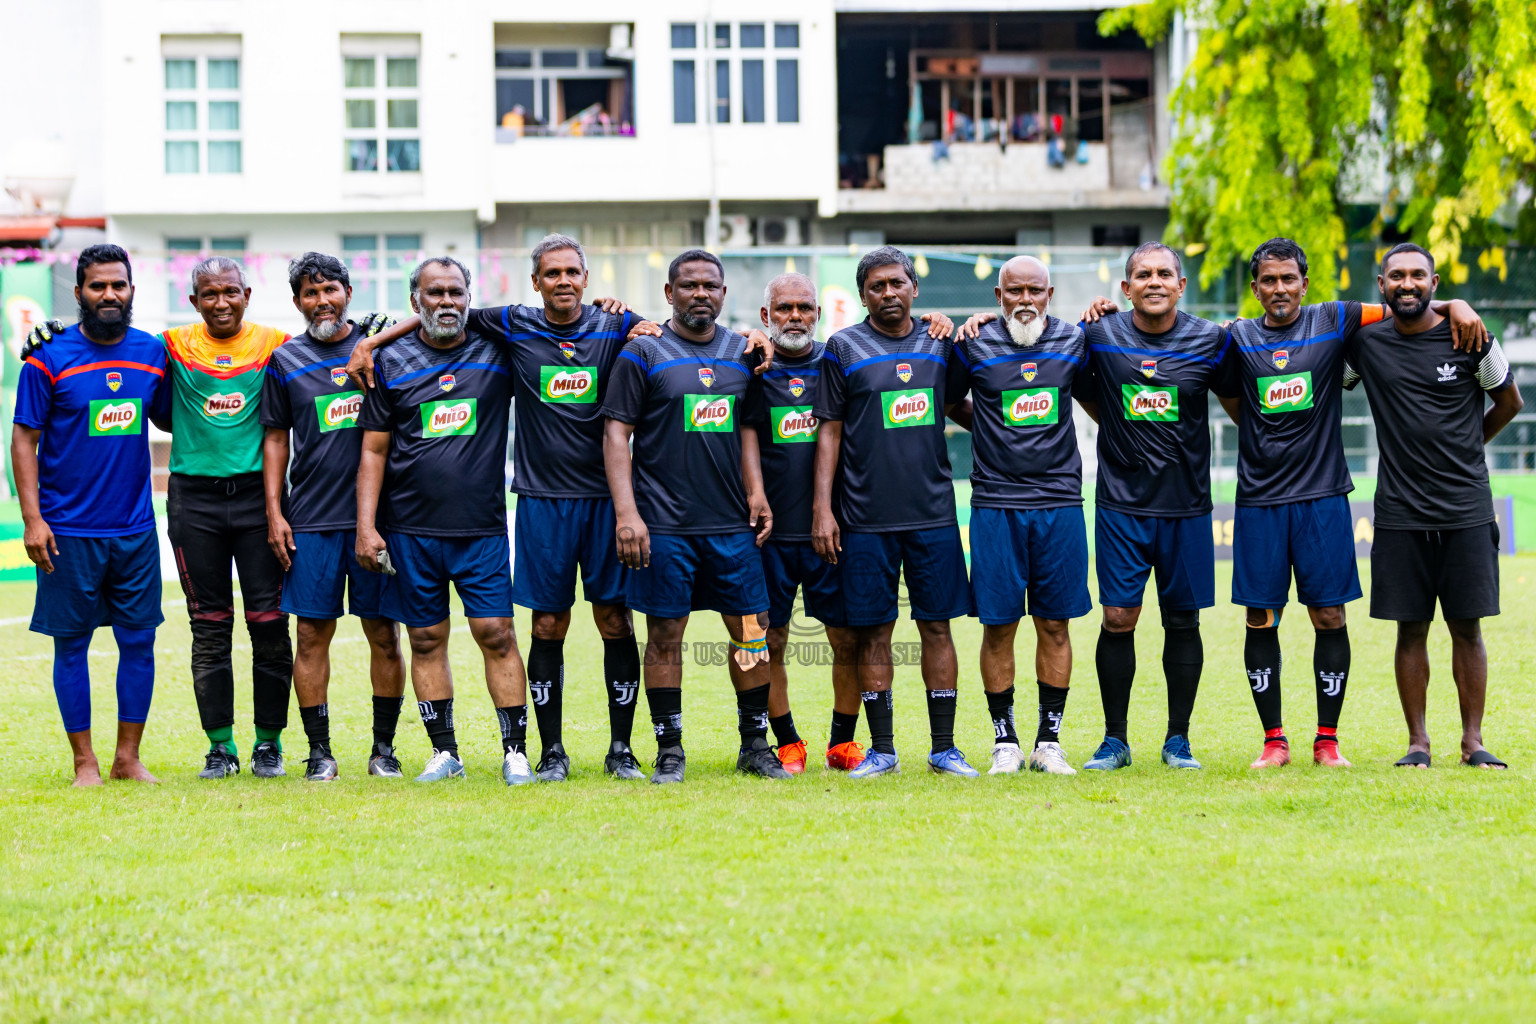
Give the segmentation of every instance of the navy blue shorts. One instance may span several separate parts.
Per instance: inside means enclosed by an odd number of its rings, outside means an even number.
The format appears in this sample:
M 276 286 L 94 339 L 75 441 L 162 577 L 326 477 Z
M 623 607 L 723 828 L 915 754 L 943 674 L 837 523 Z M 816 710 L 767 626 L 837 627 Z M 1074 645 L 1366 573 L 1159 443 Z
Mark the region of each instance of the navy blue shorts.
M 346 613 L 366 619 L 381 619 L 381 595 L 387 577 L 364 569 L 355 556 L 355 530 L 335 530 L 312 532 L 294 532 L 295 549 L 291 554 L 291 567 L 285 574 L 282 590 L 281 609 L 284 613 L 315 620 L 336 620 Z M 344 591 L 347 598 L 347 609 L 343 609 Z
M 979 618 L 985 625 L 1012 625 L 1028 614 L 1043 619 L 1064 620 L 1088 614 L 1092 606 L 1087 584 L 1088 551 L 1084 517 L 1081 505 L 1046 509 L 973 508 L 970 523 L 972 560 L 971 583 Z
M 575 604 L 575 582 L 579 564 L 585 600 L 598 605 L 623 605 L 625 596 L 625 569 L 618 557 L 615 536 L 615 516 L 611 498 L 562 499 L 518 496 L 515 513 L 513 603 L 538 611 L 564 612 Z
M 818 555 L 810 541 L 778 541 L 770 538 L 761 550 L 771 628 L 784 628 L 791 623 L 797 590 L 803 589 L 805 613 L 827 626 L 844 627 L 846 615 L 838 566 L 827 562 Z
M 513 614 L 510 571 L 510 556 L 506 534 L 467 538 L 442 538 L 389 532 L 383 535 L 397 576 L 389 579 L 382 589 L 381 616 L 419 629 L 440 623 L 449 617 L 448 587 L 451 580 L 469 618 L 510 618 Z
M 115 625 L 130 629 L 153 629 L 164 621 L 161 606 L 161 572 L 157 532 L 152 529 L 135 535 L 96 538 L 54 535 L 59 554 L 50 555 L 55 571 L 50 574 L 37 567 L 34 614 L 29 629 L 49 636 L 65 637 L 85 635 L 100 626 Z
M 1232 603 L 1249 608 L 1280 610 L 1287 604 L 1293 570 L 1298 601 L 1309 608 L 1335 607 L 1363 597 L 1356 560 L 1352 518 L 1347 496 L 1342 495 L 1265 507 L 1239 506 L 1236 510 L 1233 538 L 1234 569 L 1232 591 Z
M 1107 607 L 1141 607 L 1149 574 L 1155 573 L 1159 607 L 1165 610 L 1194 610 L 1214 606 L 1214 543 L 1211 514 L 1174 518 L 1132 515 L 1101 507 L 1096 510 L 1095 536 L 1097 577 L 1100 589 L 1099 605 Z
M 898 574 L 904 574 L 911 619 L 922 621 L 943 621 L 975 614 L 958 524 L 930 529 L 879 533 L 842 533 L 840 561 L 848 627 L 866 627 L 893 622 L 898 618 L 899 600 Z
M 751 532 L 686 536 L 650 533 L 650 567 L 628 572 L 626 583 L 626 604 L 635 611 L 661 618 L 684 618 L 694 611 L 709 610 L 728 615 L 755 615 L 767 610 L 769 604 L 760 551 Z

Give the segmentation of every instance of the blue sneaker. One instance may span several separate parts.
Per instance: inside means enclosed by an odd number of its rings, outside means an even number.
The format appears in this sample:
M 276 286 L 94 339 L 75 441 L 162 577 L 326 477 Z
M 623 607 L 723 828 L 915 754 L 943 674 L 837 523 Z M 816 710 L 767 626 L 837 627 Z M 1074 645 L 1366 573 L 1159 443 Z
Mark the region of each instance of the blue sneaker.
M 865 756 L 863 761 L 855 768 L 849 772 L 849 778 L 869 778 L 886 774 L 898 773 L 900 769 L 899 757 L 895 754 L 871 750 Z
M 1131 752 L 1128 744 L 1114 737 L 1106 736 L 1092 758 L 1083 765 L 1083 770 L 1110 771 L 1130 766 L 1132 762 Z
M 930 754 L 928 761 L 930 771 L 939 774 L 952 774 L 964 777 L 977 777 L 980 773 L 968 764 L 962 752 L 956 747 L 951 747 L 946 750 L 936 753 Z
M 1188 739 L 1183 734 L 1167 738 L 1162 749 L 1162 759 L 1165 764 L 1174 769 L 1182 769 L 1199 770 L 1203 768 L 1202 764 L 1193 756 Z
M 462 778 L 464 774 L 464 766 L 461 760 L 451 752 L 442 750 L 434 750 L 433 754 L 424 767 L 423 772 L 416 777 L 416 782 L 436 782 L 452 778 Z

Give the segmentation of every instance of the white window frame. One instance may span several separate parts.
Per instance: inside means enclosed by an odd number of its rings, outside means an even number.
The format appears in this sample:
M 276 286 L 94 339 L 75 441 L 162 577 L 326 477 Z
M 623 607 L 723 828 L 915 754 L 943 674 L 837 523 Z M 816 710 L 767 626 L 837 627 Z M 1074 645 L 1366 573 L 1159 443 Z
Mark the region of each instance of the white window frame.
M 801 57 L 803 42 L 795 47 L 776 46 L 775 30 L 776 24 L 796 24 L 802 38 L 807 27 L 803 21 L 750 18 L 744 21 L 705 23 L 701 44 L 694 52 L 698 54 L 695 76 L 696 103 L 701 94 L 706 116 L 703 123 L 760 126 L 801 123 L 803 115 L 798 109 L 796 121 L 780 121 L 778 107 L 778 61 L 794 59 L 798 76 L 804 63 Z M 745 95 L 742 65 L 743 60 L 759 60 L 763 66 L 763 118 L 759 121 L 745 121 Z M 722 62 L 729 64 L 729 118 L 719 118 L 717 66 Z M 763 47 L 743 48 L 740 41 L 742 24 L 764 25 L 764 43 Z M 717 46 L 716 26 L 728 24 L 731 29 L 731 46 Z M 800 83 L 797 81 L 797 99 L 800 98 Z
M 354 309 L 360 315 L 372 312 L 387 312 L 398 315 L 410 313 L 409 296 L 407 283 L 410 274 L 423 255 L 426 237 L 423 231 L 397 231 L 377 232 L 343 232 L 338 239 L 338 252 L 347 265 L 354 292 Z M 389 305 L 390 282 L 400 283 L 400 300 L 398 309 Z M 361 304 L 368 296 L 356 296 L 360 286 L 376 289 L 377 293 L 366 310 Z M 347 248 L 346 241 L 369 236 L 373 244 L 367 249 Z M 415 248 L 390 247 L 390 241 L 415 238 Z M 367 266 L 356 266 L 356 260 L 359 255 L 367 255 Z
M 244 122 L 243 85 L 245 79 L 240 36 L 208 36 L 204 37 L 166 37 L 162 39 L 160 74 L 162 98 L 160 117 L 165 142 L 190 142 L 196 144 L 198 160 L 197 171 L 171 171 L 162 152 L 162 165 L 164 174 L 177 176 L 217 174 L 221 176 L 243 174 L 245 170 L 242 133 Z M 240 167 L 239 171 L 211 171 L 209 143 L 233 142 L 239 145 Z M 239 85 L 233 89 L 215 89 L 210 86 L 208 68 L 209 60 L 235 60 Z M 166 82 L 166 65 L 168 61 L 194 61 L 195 75 L 194 86 L 190 89 L 171 89 Z M 236 102 L 241 128 L 216 130 L 211 127 L 209 102 Z M 193 102 L 197 125 L 192 129 L 171 130 L 166 123 L 168 104 L 174 102 Z
M 423 91 L 422 86 L 423 66 L 419 36 L 409 35 L 385 36 L 343 35 L 341 43 L 341 110 L 343 173 L 354 176 L 388 174 L 392 176 L 418 174 L 424 159 L 422 140 Z M 414 141 L 417 146 L 417 167 L 413 170 L 390 170 L 388 151 L 391 141 Z M 416 85 L 409 87 L 390 87 L 387 82 L 389 59 L 413 59 L 416 63 Z M 374 63 L 374 85 L 370 87 L 347 87 L 346 82 L 346 61 L 370 58 Z M 410 100 L 416 103 L 416 126 L 407 128 L 390 128 L 388 108 L 390 100 Z M 374 103 L 375 125 L 371 128 L 353 128 L 348 125 L 347 104 L 348 100 L 368 100 Z M 352 167 L 351 144 L 355 141 L 373 141 L 377 148 L 374 170 L 359 170 Z

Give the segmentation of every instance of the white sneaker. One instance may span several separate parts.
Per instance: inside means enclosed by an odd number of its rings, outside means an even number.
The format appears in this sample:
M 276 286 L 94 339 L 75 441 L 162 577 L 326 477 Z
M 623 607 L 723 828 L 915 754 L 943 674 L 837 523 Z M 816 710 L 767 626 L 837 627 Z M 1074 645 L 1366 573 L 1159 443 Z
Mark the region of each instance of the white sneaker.
M 1028 765 L 1030 770 L 1059 775 L 1076 775 L 1076 770 L 1072 768 L 1058 743 L 1049 741 L 1038 744 L 1028 757 Z
M 992 762 L 988 774 L 993 775 L 1012 773 L 1017 773 L 1024 764 L 1024 756 L 1020 747 L 1014 743 L 1000 742 L 995 744 L 992 753 Z
M 520 785 L 534 782 L 535 778 L 525 753 L 516 751 L 510 751 L 505 755 L 502 771 L 502 777 L 505 784 L 509 786 Z
M 415 778 L 417 782 L 436 782 L 452 778 L 462 778 L 465 773 L 464 766 L 461 760 L 451 752 L 443 750 L 434 750 L 433 754 L 426 763 L 423 772 Z

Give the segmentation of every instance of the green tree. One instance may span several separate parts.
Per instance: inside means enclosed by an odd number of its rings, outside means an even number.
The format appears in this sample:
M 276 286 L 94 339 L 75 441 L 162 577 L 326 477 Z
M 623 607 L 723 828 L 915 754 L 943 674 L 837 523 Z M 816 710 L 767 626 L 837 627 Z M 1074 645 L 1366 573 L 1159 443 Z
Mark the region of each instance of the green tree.
M 1172 194 L 1170 240 L 1206 250 L 1201 281 L 1207 283 L 1269 236 L 1291 236 L 1308 251 L 1315 298 L 1332 297 L 1338 284 L 1338 257 L 1345 241 L 1344 200 L 1350 193 L 1384 192 L 1383 211 L 1453 267 L 1464 247 L 1498 245 L 1511 240 L 1536 242 L 1536 136 L 1536 6 L 1529 0 L 1245 0 L 1154 0 L 1102 14 L 1098 28 L 1107 36 L 1133 27 L 1149 45 L 1167 37 L 1177 14 L 1200 29 L 1198 50 L 1171 100 L 1175 137 L 1165 170 Z

